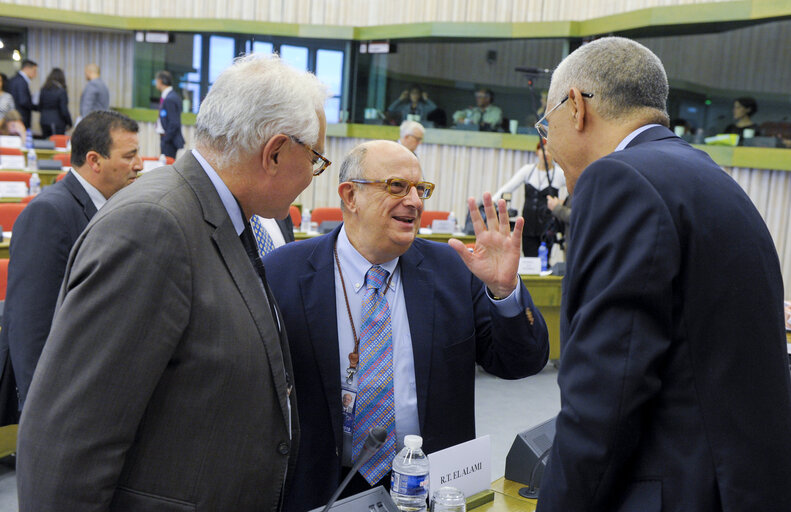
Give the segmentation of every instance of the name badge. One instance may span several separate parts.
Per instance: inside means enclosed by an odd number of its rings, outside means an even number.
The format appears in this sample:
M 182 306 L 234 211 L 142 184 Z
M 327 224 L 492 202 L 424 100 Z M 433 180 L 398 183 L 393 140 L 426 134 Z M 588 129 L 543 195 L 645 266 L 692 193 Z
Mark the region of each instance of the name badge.
M 356 402 L 356 391 L 347 386 L 343 386 L 341 392 L 341 398 L 343 421 L 343 430 L 344 434 L 352 435 L 354 422 L 354 409 Z

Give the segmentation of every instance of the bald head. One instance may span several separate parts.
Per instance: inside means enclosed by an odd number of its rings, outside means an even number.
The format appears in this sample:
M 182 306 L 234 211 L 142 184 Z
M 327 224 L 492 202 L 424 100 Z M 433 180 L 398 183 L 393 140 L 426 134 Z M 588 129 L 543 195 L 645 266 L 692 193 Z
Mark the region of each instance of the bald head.
M 100 70 L 99 66 L 93 63 L 87 65 L 84 69 L 85 76 L 88 81 L 92 80 L 100 76 Z

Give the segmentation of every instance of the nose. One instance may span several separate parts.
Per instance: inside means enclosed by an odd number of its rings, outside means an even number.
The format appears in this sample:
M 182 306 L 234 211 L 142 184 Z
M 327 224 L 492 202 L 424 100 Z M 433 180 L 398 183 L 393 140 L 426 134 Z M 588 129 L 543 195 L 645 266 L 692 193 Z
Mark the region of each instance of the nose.
M 143 165 L 141 156 L 139 154 L 134 157 L 133 162 L 133 169 L 137 172 L 141 171 L 143 169 Z
M 421 210 L 423 206 L 423 201 L 417 191 L 416 187 L 410 186 L 408 193 L 404 197 L 403 201 L 405 205 L 413 206 L 419 210 Z

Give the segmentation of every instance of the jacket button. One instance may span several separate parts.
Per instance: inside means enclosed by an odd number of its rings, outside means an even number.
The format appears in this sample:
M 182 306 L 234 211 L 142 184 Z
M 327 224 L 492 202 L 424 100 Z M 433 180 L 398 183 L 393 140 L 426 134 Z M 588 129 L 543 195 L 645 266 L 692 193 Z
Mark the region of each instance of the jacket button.
M 280 442 L 278 446 L 278 452 L 283 455 L 287 455 L 289 452 L 289 447 L 288 443 L 284 442 Z

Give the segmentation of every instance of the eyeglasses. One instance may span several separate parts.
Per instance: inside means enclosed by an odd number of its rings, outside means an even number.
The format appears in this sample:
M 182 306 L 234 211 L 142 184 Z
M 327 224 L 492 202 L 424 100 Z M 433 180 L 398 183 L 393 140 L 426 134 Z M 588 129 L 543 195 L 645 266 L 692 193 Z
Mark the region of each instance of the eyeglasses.
M 405 197 L 408 193 L 413 185 L 421 199 L 428 199 L 432 194 L 436 184 L 428 182 L 413 182 L 399 178 L 390 178 L 386 180 L 353 179 L 349 180 L 354 183 L 363 184 L 372 184 L 385 183 L 387 192 L 391 195 L 398 197 Z
M 541 137 L 545 139 L 548 137 L 548 123 L 547 119 L 549 115 L 568 100 L 569 96 L 567 95 L 557 104 L 551 109 L 543 115 L 535 125 L 535 127 Z M 585 93 L 580 93 L 583 98 L 590 98 L 594 97 L 594 93 Z
M 313 176 L 318 176 L 324 172 L 331 164 L 331 161 L 325 157 L 320 153 L 316 151 L 311 147 L 303 142 L 295 136 L 289 136 L 293 141 L 301 145 L 311 151 L 315 157 L 315 159 L 311 159 L 313 164 L 313 170 L 312 172 Z

